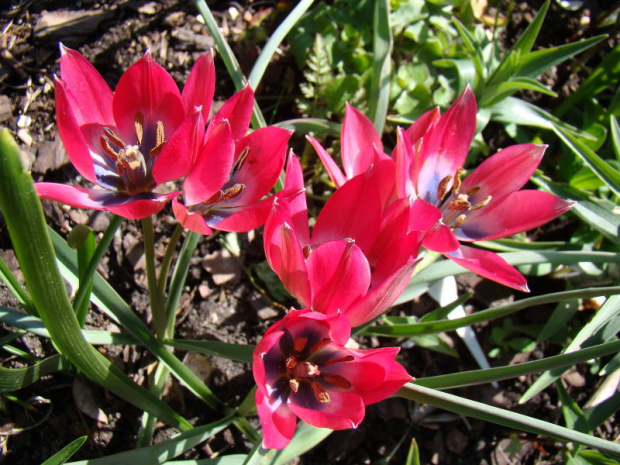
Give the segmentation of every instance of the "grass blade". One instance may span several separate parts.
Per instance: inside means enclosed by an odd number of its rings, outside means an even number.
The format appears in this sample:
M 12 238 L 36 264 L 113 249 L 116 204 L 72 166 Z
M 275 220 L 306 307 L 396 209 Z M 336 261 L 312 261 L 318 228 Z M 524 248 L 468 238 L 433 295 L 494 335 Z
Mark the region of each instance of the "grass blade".
M 383 131 L 388 110 L 391 66 L 392 35 L 389 20 L 389 0 L 375 0 L 374 4 L 373 25 L 373 69 L 371 80 L 370 98 L 368 103 L 369 107 L 369 116 L 380 135 Z
M 56 354 L 45 359 L 31 366 L 24 368 L 17 368 L 11 369 L 0 366 L 0 393 L 14 391 L 27 386 L 37 381 L 43 376 L 67 369 L 71 366 L 67 359 L 60 355 Z
M 64 464 L 67 460 L 77 452 L 87 440 L 87 436 L 83 436 L 76 439 L 70 443 L 51 457 L 40 465 L 60 465 Z
M 443 409 L 449 411 L 501 425 L 509 428 L 550 437 L 563 441 L 579 443 L 620 457 L 620 444 L 578 432 L 531 417 L 463 398 L 455 395 L 438 391 L 412 383 L 408 383 L 396 393 L 397 396 Z

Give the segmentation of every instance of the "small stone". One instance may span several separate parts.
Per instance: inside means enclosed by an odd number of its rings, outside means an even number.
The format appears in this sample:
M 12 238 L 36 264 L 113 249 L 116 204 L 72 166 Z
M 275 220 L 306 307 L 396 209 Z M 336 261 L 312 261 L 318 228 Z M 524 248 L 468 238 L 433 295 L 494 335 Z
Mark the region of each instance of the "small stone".
M 270 307 L 266 307 L 262 309 L 257 311 L 257 314 L 260 319 L 265 320 L 271 319 L 276 317 L 278 316 L 278 312 L 274 309 Z

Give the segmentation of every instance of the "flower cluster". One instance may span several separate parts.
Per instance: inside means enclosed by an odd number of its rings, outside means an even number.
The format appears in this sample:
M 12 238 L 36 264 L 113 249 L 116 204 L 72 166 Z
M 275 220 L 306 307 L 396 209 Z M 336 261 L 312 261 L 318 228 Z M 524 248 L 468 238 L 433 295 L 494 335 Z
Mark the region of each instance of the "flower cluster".
M 90 63 L 76 51 L 61 46 L 60 77 L 55 79 L 57 121 L 59 133 L 72 163 L 85 179 L 95 184 L 97 189 L 42 182 L 35 185 L 40 198 L 59 201 L 76 207 L 109 211 L 129 219 L 141 219 L 160 212 L 171 198 L 175 215 L 183 226 L 199 233 L 211 235 L 213 228 L 228 231 L 247 231 L 263 224 L 270 211 L 271 198 L 264 198 L 274 185 L 284 164 L 290 132 L 274 127 L 262 128 L 246 136 L 251 118 L 254 96 L 251 88 L 246 86 L 226 102 L 216 114 L 210 117 L 215 85 L 215 73 L 212 52 L 202 55 L 195 63 L 181 93 L 170 74 L 154 61 L 149 52 L 122 75 L 114 93 Z M 183 179 L 182 189 L 166 193 L 164 184 Z
M 477 107 L 469 87 L 443 116 L 437 109 L 424 114 L 407 130 L 398 129 L 396 146 L 390 156 L 384 152 L 381 137 L 366 116 L 347 105 L 341 138 L 342 170 L 316 139 L 308 138 L 337 188 L 310 228 L 302 168 L 292 151 L 287 163 L 284 191 L 268 196 L 284 166 L 290 132 L 268 126 L 248 133 L 255 95 L 247 85 L 212 115 L 215 75 L 211 52 L 196 60 L 182 92 L 164 69 L 155 63 L 149 52 L 123 74 L 114 92 L 84 56 L 62 46 L 60 78 L 56 78 L 56 110 L 59 132 L 71 161 L 83 177 L 98 187 L 92 188 L 45 183 L 35 185 L 39 196 L 78 207 L 109 211 L 132 220 L 159 213 L 170 199 L 174 215 L 182 226 L 205 235 L 214 230 L 247 231 L 265 223 L 264 246 L 267 261 L 303 309 L 293 310 L 268 330 L 254 351 L 253 370 L 257 385 L 256 404 L 263 430 L 264 447 L 284 448 L 294 435 L 297 417 L 314 426 L 335 429 L 355 428 L 364 418 L 365 406 L 390 396 L 412 379 L 396 360 L 398 348 L 359 350 L 347 347 L 352 327 L 367 323 L 384 313 L 399 297 L 413 274 L 422 247 L 442 254 L 470 270 L 513 288 L 528 291 L 524 276 L 494 253 L 461 244 L 509 236 L 545 224 L 570 208 L 571 204 L 553 195 L 533 190 L 521 190 L 540 163 L 545 147 L 532 144 L 511 146 L 488 158 L 466 178 L 463 166 L 475 132 Z

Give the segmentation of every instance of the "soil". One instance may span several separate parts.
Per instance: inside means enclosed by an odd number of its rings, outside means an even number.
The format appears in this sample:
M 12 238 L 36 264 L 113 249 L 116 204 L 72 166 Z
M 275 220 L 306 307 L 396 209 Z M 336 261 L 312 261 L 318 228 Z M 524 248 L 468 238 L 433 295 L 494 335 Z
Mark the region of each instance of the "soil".
M 147 48 L 180 85 L 184 82 L 195 59 L 214 44 L 189 2 L 176 0 L 52 1 L 20 1 L 1 6 L 0 18 L 0 125 L 8 127 L 18 139 L 23 158 L 36 181 L 79 182 L 57 135 L 54 114 L 53 74 L 58 73 L 59 41 L 80 51 L 113 87 L 125 69 L 140 58 Z M 381 463 L 391 456 L 391 463 L 403 463 L 413 437 L 420 446 L 421 463 L 476 464 L 506 464 L 563 463 L 560 444 L 399 399 L 391 399 L 368 407 L 364 423 L 356 430 L 335 432 L 296 463 L 307 464 L 341 463 L 346 464 Z M 0 464 L 37 465 L 80 435 L 89 439 L 71 460 L 96 458 L 135 448 L 142 412 L 93 384 L 69 374 L 56 373 L 12 395 L 34 406 L 30 411 L 9 397 L 0 398 Z M 218 238 L 204 238 L 196 251 L 178 313 L 176 333 L 178 338 L 214 340 L 254 345 L 269 326 L 283 316 L 285 306 L 272 305 L 273 290 L 265 280 L 261 232 L 240 234 L 241 252 L 238 257 L 227 252 Z M 267 35 L 295 3 L 290 1 L 236 2 L 214 1 L 209 4 L 246 72 L 250 69 Z M 125 220 L 99 270 L 144 321 L 149 322 L 141 232 L 138 223 Z M 299 93 L 300 72 L 284 46 L 282 55 L 270 66 L 256 97 L 268 120 L 281 121 L 296 116 L 291 103 Z M 500 383 L 497 389 L 490 387 L 456 390 L 460 395 L 554 422 L 561 418 L 554 390 L 548 390 L 523 407 L 516 402 L 532 381 L 531 376 Z M 250 365 L 215 357 L 191 357 L 182 351 L 176 353 L 194 368 L 201 369 L 216 395 L 236 406 L 253 387 Z M 447 340 L 459 355 L 459 359 L 415 347 L 401 350 L 402 361 L 415 378 L 477 368 L 460 339 L 450 336 Z M 76 224 L 87 224 L 100 234 L 110 222 L 109 214 L 68 208 L 59 204 L 43 202 L 49 224 L 65 237 Z M 142 385 L 148 386 L 154 359 L 147 351 L 136 347 L 106 346 L 99 349 Z M 228 429 L 178 458 L 195 459 L 248 452 L 251 446 L 236 429 Z M 543 31 L 542 46 L 570 41 L 580 32 L 580 12 L 566 12 L 553 3 Z M 196 425 L 206 424 L 219 417 L 174 381 L 167 386 L 165 401 Z M 476 289 L 467 311 L 483 308 L 493 303 L 522 297 L 498 285 L 466 275 L 458 281 L 462 289 Z M 50 341 L 25 334 L 12 342 L 14 346 L 41 358 L 56 353 Z M 537 10 L 526 2 L 517 2 L 505 41 L 510 44 Z M 581 365 L 568 381 L 571 394 L 578 401 L 589 394 L 596 379 Z M 553 76 L 554 90 L 565 94 L 581 77 L 566 66 L 557 68 Z M 161 254 L 174 225 L 170 210 L 163 211 L 155 228 Z M 223 65 L 218 58 L 216 100 L 222 101 L 235 91 Z M 429 298 L 425 297 L 391 310 L 394 315 L 423 314 L 434 306 Z M 10 268 L 19 273 L 6 229 L 0 218 L 0 253 Z M 541 239 L 569 234 L 575 223 L 567 219 L 534 233 Z M 514 324 L 535 324 L 543 321 L 551 308 L 537 309 L 519 313 Z M 94 309 L 89 315 L 86 328 L 114 330 L 114 323 Z M 529 282 L 534 292 L 564 287 L 563 281 L 537 277 Z M 560 348 L 545 344 L 517 361 L 554 355 Z M 475 330 L 486 351 L 491 348 L 491 325 L 482 325 Z M 0 284 L 0 306 L 20 308 L 4 286 Z M 0 359 L 4 367 L 23 367 L 19 358 L 4 352 Z M 162 424 L 156 428 L 155 442 L 166 439 L 177 431 Z M 609 440 L 618 436 L 618 425 L 607 423 L 598 431 Z M 360 344 L 369 347 L 394 344 L 392 339 L 364 338 Z M 484 132 L 492 148 L 511 143 Z M 587 311 L 577 315 L 576 327 L 590 317 Z M 14 331 L 11 327 L 0 326 L 0 338 Z M 303 146 L 303 136 L 297 136 L 292 145 Z M 97 417 L 98 407 L 105 417 L 91 418 L 93 406 Z M 597 2 L 587 2 L 590 8 L 602 8 Z

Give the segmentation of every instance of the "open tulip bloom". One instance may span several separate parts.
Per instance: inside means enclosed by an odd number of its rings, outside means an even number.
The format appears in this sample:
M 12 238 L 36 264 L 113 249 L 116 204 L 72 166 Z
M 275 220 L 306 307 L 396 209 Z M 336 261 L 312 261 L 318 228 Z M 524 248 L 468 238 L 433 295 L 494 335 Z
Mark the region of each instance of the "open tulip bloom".
M 180 192 L 156 193 L 156 186 L 185 177 L 205 151 L 208 136 L 216 130 L 204 130 L 209 117 L 214 92 L 215 76 L 212 52 L 203 55 L 196 61 L 181 94 L 170 74 L 156 63 L 148 52 L 123 74 L 114 93 L 90 63 L 76 51 L 61 46 L 60 77 L 55 79 L 57 121 L 59 133 L 71 161 L 84 178 L 96 184 L 99 188 L 88 188 L 50 183 L 36 183 L 36 190 L 40 197 L 87 209 L 106 210 L 127 218 L 140 219 L 159 212 L 168 200 L 177 196 Z M 248 86 L 227 101 L 211 121 L 228 120 L 229 129 L 235 139 L 239 139 L 247 133 L 252 109 L 253 94 L 251 88 Z
M 315 140 L 310 139 L 334 183 L 339 187 L 352 177 L 380 163 L 386 166 L 386 158 L 395 163 L 393 170 L 383 168 L 382 175 L 391 179 L 381 181 L 384 206 L 397 199 L 407 199 L 410 206 L 409 231 L 419 231 L 424 234 L 423 247 L 439 252 L 467 269 L 487 278 L 522 291 L 528 290 L 525 278 L 496 253 L 462 245 L 461 242 L 472 242 L 506 237 L 535 228 L 552 220 L 571 208 L 572 204 L 551 194 L 534 190 L 520 190 L 527 182 L 541 161 L 546 146 L 527 144 L 511 146 L 488 158 L 465 179 L 463 165 L 475 133 L 477 108 L 473 92 L 468 86 L 455 104 L 442 116 L 437 108 L 423 115 L 406 131 L 398 129 L 397 144 L 390 157 L 383 153 L 380 137 L 370 121 L 363 114 L 352 107 L 347 107 L 342 130 L 342 153 L 343 173 L 325 150 Z
M 304 305 L 329 316 L 342 311 L 353 326 L 358 326 L 380 315 L 394 303 L 410 279 L 417 260 L 421 236 L 419 232 L 407 233 L 409 209 L 405 201 L 394 202 L 390 208 L 383 210 L 379 194 L 380 187 L 374 170 L 369 170 L 347 182 L 334 193 L 326 203 L 318 216 L 310 236 L 305 196 L 300 194 L 277 200 L 265 225 L 264 243 L 267 260 L 282 281 L 286 289 Z M 303 192 L 303 180 L 300 166 L 296 157 L 291 157 L 287 168 L 285 192 Z
M 413 379 L 395 359 L 400 348 L 385 348 L 369 350 L 356 350 L 345 347 L 351 331 L 348 319 L 341 314 L 328 316 L 308 309 L 290 311 L 284 318 L 270 328 L 258 344 L 253 354 L 253 373 L 258 387 L 256 393 L 256 404 L 263 431 L 263 447 L 281 449 L 289 443 L 295 432 L 297 417 L 313 426 L 338 430 L 354 428 L 362 421 L 365 413 L 365 406 L 387 398 Z

